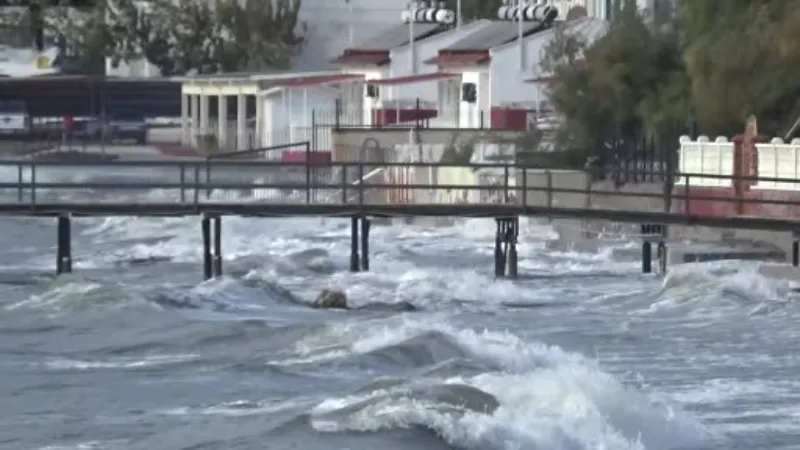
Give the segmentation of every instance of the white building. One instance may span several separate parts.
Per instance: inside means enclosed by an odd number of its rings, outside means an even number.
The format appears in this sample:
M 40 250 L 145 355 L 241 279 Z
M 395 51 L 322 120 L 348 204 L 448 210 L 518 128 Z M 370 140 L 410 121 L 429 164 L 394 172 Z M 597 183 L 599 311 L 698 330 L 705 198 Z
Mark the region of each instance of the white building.
M 455 78 L 453 74 L 440 72 L 436 66 L 424 62 L 437 56 L 440 49 L 449 46 L 475 31 L 490 25 L 492 22 L 488 20 L 479 20 L 457 28 L 452 28 L 418 41 L 410 42 L 394 48 L 390 52 L 388 76 L 381 80 L 378 84 L 385 87 L 378 98 L 377 107 L 389 109 L 424 108 L 438 109 L 438 94 L 440 82 Z M 439 115 L 444 112 L 438 111 Z

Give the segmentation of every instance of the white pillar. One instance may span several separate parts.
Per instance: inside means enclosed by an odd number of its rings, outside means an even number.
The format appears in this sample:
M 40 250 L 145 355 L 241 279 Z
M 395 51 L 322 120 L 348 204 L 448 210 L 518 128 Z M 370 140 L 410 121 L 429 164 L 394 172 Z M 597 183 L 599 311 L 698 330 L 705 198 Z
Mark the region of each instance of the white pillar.
M 190 126 L 191 116 L 189 103 L 190 101 L 190 96 L 182 93 L 181 96 L 181 145 L 189 145 L 191 141 Z
M 248 148 L 248 144 L 246 124 L 246 96 L 240 93 L 237 97 L 237 112 L 236 116 L 237 130 L 237 150 L 245 150 Z
M 200 133 L 205 136 L 209 134 L 210 129 L 209 124 L 209 97 L 206 95 L 200 95 Z
M 200 114 L 199 109 L 200 99 L 200 95 L 192 95 L 191 98 L 191 105 L 190 137 L 190 141 L 194 147 L 197 145 L 197 137 L 199 132 Z
M 265 119 L 264 114 L 264 97 L 260 95 L 256 95 L 256 110 L 255 139 L 255 146 L 258 148 L 266 146 L 264 136 L 264 123 Z
M 217 124 L 218 129 L 217 134 L 217 141 L 220 149 L 228 150 L 227 133 L 228 126 L 227 113 L 227 96 L 223 95 L 218 95 L 218 101 Z

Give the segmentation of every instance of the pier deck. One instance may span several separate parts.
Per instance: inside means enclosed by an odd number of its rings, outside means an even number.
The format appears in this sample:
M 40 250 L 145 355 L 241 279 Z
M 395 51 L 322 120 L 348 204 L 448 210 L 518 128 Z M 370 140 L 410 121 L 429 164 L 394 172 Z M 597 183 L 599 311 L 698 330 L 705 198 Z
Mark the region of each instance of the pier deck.
M 566 172 L 498 165 L 461 166 L 418 163 L 378 163 L 290 164 L 274 161 L 169 161 L 69 162 L 0 161 L 0 216 L 57 216 L 57 274 L 72 272 L 71 216 L 202 216 L 204 278 L 222 275 L 221 217 L 228 215 L 267 217 L 304 216 L 350 217 L 351 221 L 351 271 L 369 270 L 369 230 L 372 217 L 444 216 L 493 218 L 497 225 L 494 256 L 496 276 L 517 276 L 517 244 L 520 216 L 531 216 L 635 223 L 641 226 L 643 240 L 642 255 L 643 273 L 651 272 L 652 243 L 656 242 L 660 273 L 666 273 L 667 257 L 666 243 L 667 227 L 674 224 L 793 232 L 792 265 L 800 266 L 800 221 L 793 217 L 719 216 L 693 214 L 693 201 L 735 202 L 739 205 L 752 200 L 693 193 L 690 180 L 698 178 L 722 178 L 714 175 L 676 174 L 674 180 L 683 182 L 678 190 L 667 184 L 661 192 L 602 191 L 595 189 L 588 174 L 579 171 L 586 183 L 566 186 L 561 183 Z M 662 206 L 643 208 L 633 198 L 656 198 Z M 757 200 L 793 208 L 800 206 L 800 200 Z M 600 207 L 592 206 L 592 197 L 616 199 Z M 673 211 L 664 205 L 683 204 Z M 451 180 L 449 185 L 438 181 Z

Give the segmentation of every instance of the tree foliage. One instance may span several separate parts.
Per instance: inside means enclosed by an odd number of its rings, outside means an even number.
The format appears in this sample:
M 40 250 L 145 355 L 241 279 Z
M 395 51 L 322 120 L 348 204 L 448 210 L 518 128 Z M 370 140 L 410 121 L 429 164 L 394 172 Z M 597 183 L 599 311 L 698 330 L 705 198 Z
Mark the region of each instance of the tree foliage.
M 800 114 L 800 11 L 796 7 L 796 0 L 678 0 L 676 9 L 669 19 L 653 23 L 636 10 L 633 2 L 626 2 L 614 16 L 606 34 L 590 43 L 579 35 L 559 30 L 547 51 L 543 65 L 555 77 L 549 88 L 553 107 L 565 117 L 559 142 L 568 147 L 584 149 L 589 156 L 602 146 L 616 145 L 617 141 L 639 139 L 693 129 L 698 134 L 729 135 L 740 131 L 748 115 L 755 114 L 764 133 L 783 136 Z
M 469 21 L 479 19 L 496 19 L 499 7 L 503 5 L 502 0 L 461 0 L 461 16 L 465 21 Z M 448 7 L 454 11 L 456 10 L 457 4 L 457 0 L 449 0 Z
M 300 0 L 276 0 L 260 1 L 218 0 L 214 2 L 199 2 L 195 0 L 152 0 L 145 2 L 134 0 L 101 0 L 90 9 L 62 15 L 54 20 L 54 28 L 60 30 L 65 46 L 82 55 L 101 55 L 112 58 L 114 63 L 128 62 L 143 58 L 157 67 L 163 75 L 206 74 L 249 70 L 286 69 L 301 46 L 303 29 L 299 21 Z

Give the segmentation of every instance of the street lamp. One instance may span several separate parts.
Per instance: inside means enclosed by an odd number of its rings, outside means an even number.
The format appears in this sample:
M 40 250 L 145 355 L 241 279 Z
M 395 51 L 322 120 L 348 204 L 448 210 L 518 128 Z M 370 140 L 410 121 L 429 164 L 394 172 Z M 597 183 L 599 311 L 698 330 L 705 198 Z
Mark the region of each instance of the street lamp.
M 511 0 L 503 0 L 503 4 L 498 8 L 497 19 L 508 21 L 514 21 L 518 23 L 518 42 L 520 57 L 520 70 L 524 70 L 526 66 L 524 45 L 523 40 L 523 22 L 538 22 L 545 26 L 549 26 L 558 16 L 558 11 L 556 7 L 548 4 L 547 0 L 517 0 L 514 5 Z
M 451 10 L 447 8 L 444 2 L 433 3 L 429 6 L 425 1 L 413 2 L 408 5 L 408 8 L 401 13 L 401 20 L 409 25 L 409 37 L 411 68 L 411 73 L 416 75 L 417 71 L 415 40 L 414 23 L 423 23 L 447 25 L 452 25 L 456 20 L 456 14 Z

